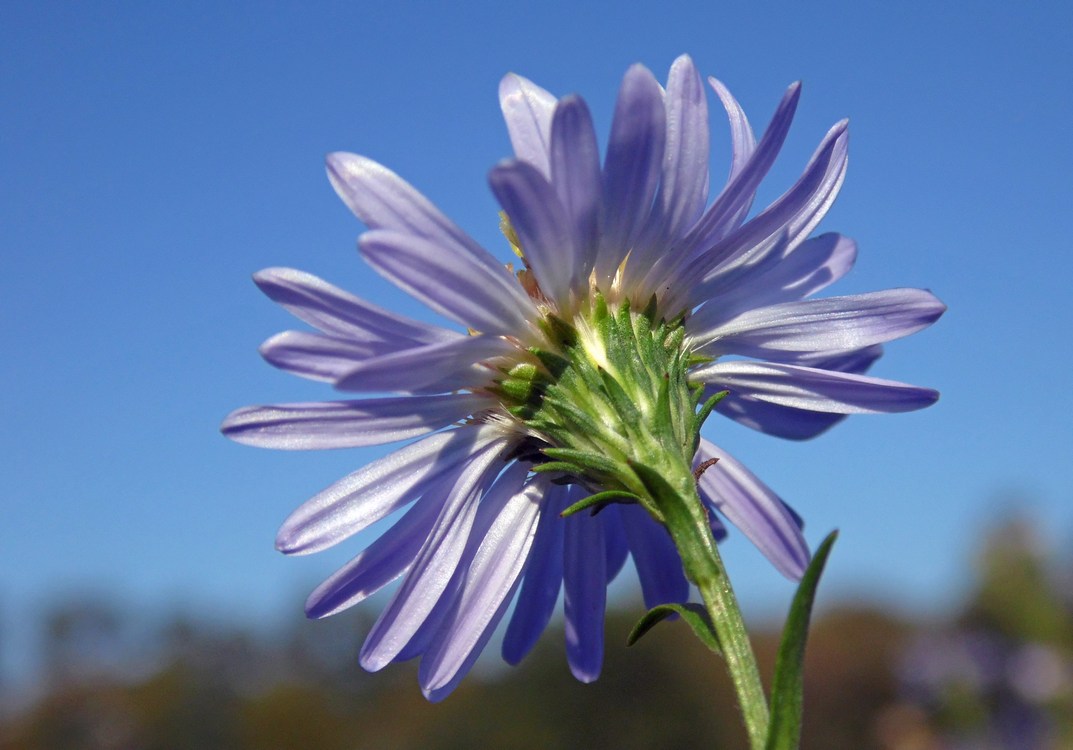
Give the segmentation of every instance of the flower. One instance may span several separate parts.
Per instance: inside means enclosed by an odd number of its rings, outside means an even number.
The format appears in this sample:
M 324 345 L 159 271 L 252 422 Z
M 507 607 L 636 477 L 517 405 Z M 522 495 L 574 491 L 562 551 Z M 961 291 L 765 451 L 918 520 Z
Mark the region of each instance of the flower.
M 335 483 L 302 505 L 282 525 L 276 546 L 288 555 L 318 552 L 407 507 L 392 527 L 310 594 L 308 616 L 323 617 L 354 605 L 399 577 L 402 581 L 365 640 L 359 661 L 369 671 L 420 655 L 419 681 L 427 697 L 437 701 L 457 686 L 516 597 L 503 644 L 503 657 L 515 664 L 535 645 L 563 589 L 568 661 L 574 676 L 589 682 L 600 672 L 606 586 L 632 556 L 647 605 L 685 601 L 690 594 L 677 551 L 637 482 L 638 464 L 677 478 L 751 539 L 784 575 L 799 578 L 810 557 L 799 519 L 780 498 L 726 451 L 699 437 L 699 424 L 710 407 L 752 428 L 791 439 L 811 438 L 850 413 L 899 412 L 925 407 L 937 399 L 935 391 L 865 376 L 884 342 L 918 331 L 936 320 L 945 308 L 929 292 L 907 289 L 822 299 L 807 299 L 849 271 L 857 249 L 852 241 L 835 233 L 808 238 L 839 190 L 846 169 L 847 125 L 841 121 L 828 132 L 797 183 L 767 208 L 746 221 L 758 185 L 780 149 L 798 101 L 799 85 L 790 86 L 759 141 L 738 104 L 721 82 L 708 80 L 730 119 L 732 162 L 726 186 L 708 206 L 709 118 L 703 83 L 690 58 L 674 61 L 665 91 L 647 69 L 635 64 L 623 77 L 602 166 L 589 110 L 577 95 L 558 99 L 526 79 L 510 74 L 500 84 L 500 99 L 515 155 L 491 170 L 490 185 L 504 212 L 503 229 L 525 269 L 513 274 L 397 175 L 363 156 L 336 152 L 326 159 L 331 184 L 368 229 L 358 240 L 364 260 L 391 282 L 466 329 L 466 333 L 403 318 L 297 270 L 272 268 L 254 276 L 259 288 L 317 331 L 287 331 L 268 340 L 260 351 L 271 364 L 300 376 L 329 382 L 342 391 L 397 394 L 363 399 L 248 407 L 228 415 L 222 430 L 240 443 L 287 449 L 347 448 L 420 438 Z M 608 504 L 600 513 L 559 516 L 569 506 L 601 490 L 643 502 Z M 714 511 L 713 530 L 725 533 Z

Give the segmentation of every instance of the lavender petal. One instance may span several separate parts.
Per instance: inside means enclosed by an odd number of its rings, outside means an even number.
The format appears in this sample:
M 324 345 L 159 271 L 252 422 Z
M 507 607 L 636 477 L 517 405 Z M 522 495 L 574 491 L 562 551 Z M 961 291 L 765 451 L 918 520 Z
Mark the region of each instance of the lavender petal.
M 565 506 L 566 489 L 553 485 L 545 494 L 533 547 L 518 598 L 503 641 L 502 656 L 510 664 L 517 664 L 531 651 L 549 622 L 554 611 L 563 580 L 564 522 L 558 515 Z
M 393 391 L 417 393 L 432 393 L 456 390 L 483 384 L 488 381 L 490 373 L 480 362 L 487 359 L 508 354 L 516 349 L 515 345 L 500 337 L 487 335 L 478 335 L 453 340 L 443 344 L 436 344 L 366 359 L 352 367 L 334 383 L 339 390 L 361 392 Z
M 307 598 L 305 608 L 308 618 L 320 618 L 330 616 L 361 602 L 407 571 L 424 543 L 439 513 L 441 502 L 440 492 L 449 491 L 442 481 L 430 486 L 428 491 L 388 530 L 358 555 L 319 585 Z M 448 482 L 453 483 L 455 477 L 451 476 Z
M 551 182 L 567 215 L 568 225 L 572 234 L 575 257 L 572 279 L 573 288 L 583 292 L 587 290 L 597 247 L 597 223 L 600 209 L 601 187 L 600 155 L 591 116 L 585 102 L 577 96 L 568 96 L 561 100 L 556 108 L 551 127 Z
M 801 352 L 854 350 L 908 336 L 929 326 L 946 310 L 945 306 L 929 292 L 916 289 L 893 289 L 873 293 L 782 303 L 750 310 L 715 328 L 694 332 L 695 341 L 704 353 L 716 356 L 725 352 L 762 358 L 769 351 Z
M 440 513 L 425 543 L 389 604 L 384 609 L 365 640 L 359 658 L 362 667 L 369 671 L 377 671 L 390 663 L 412 638 L 440 599 L 455 573 L 456 566 L 462 558 L 481 498 L 501 469 L 501 445 L 492 442 L 485 450 L 473 455 L 445 499 Z
M 656 523 L 640 505 L 623 505 L 618 509 L 641 585 L 645 606 L 649 609 L 660 604 L 686 602 L 689 596 L 689 585 L 684 575 L 681 559 L 666 528 Z
M 524 161 L 515 160 L 500 163 L 490 172 L 489 181 L 493 192 L 506 213 L 519 239 L 527 262 L 535 274 L 541 289 L 548 298 L 563 305 L 568 303 L 573 275 L 577 261 L 573 235 L 566 213 L 553 188 L 534 166 Z
M 546 177 L 550 175 L 549 162 L 549 146 L 552 115 L 556 102 L 555 96 L 528 80 L 515 74 L 509 74 L 500 81 L 499 92 L 500 104 L 514 151 L 517 157 L 530 163 Z
M 268 268 L 254 275 L 254 282 L 268 297 L 307 323 L 328 334 L 362 342 L 406 341 L 417 344 L 430 343 L 457 335 L 451 331 L 404 317 L 379 307 L 341 290 L 311 274 L 288 268 Z
M 492 260 L 486 262 L 447 252 L 444 247 L 420 237 L 391 231 L 381 230 L 366 232 L 360 239 L 360 249 L 367 262 L 379 273 L 408 293 L 437 311 L 475 330 L 497 334 L 513 334 L 526 330 L 528 322 L 538 316 L 531 301 L 515 278 L 500 264 Z
M 627 72 L 622 83 L 614 114 L 603 170 L 603 197 L 600 224 L 601 234 L 595 269 L 598 281 L 605 283 L 611 279 L 621 262 L 625 249 L 632 247 L 634 240 L 648 218 L 658 183 L 665 142 L 665 112 L 661 87 L 649 71 L 640 65 L 634 65 Z
M 476 412 L 493 406 L 495 402 L 486 396 L 464 393 L 410 396 L 352 401 L 315 402 L 246 407 L 235 411 L 224 420 L 222 432 L 231 439 L 247 445 L 288 450 L 332 449 L 376 445 L 413 438 L 444 427 Z
M 572 674 L 581 682 L 592 682 L 600 675 L 603 658 L 603 636 L 607 581 L 605 556 L 592 552 L 604 548 L 604 528 L 599 516 L 594 517 L 583 513 L 565 518 L 564 561 L 564 598 L 565 634 L 567 657 Z
M 877 378 L 791 364 L 744 361 L 729 361 L 704 366 L 691 373 L 692 380 L 710 385 L 717 390 L 730 390 L 760 401 L 812 411 L 846 414 L 859 413 L 896 413 L 917 410 L 930 405 L 938 399 L 938 393 L 934 390 Z
M 288 554 L 310 554 L 334 545 L 407 504 L 420 495 L 429 484 L 459 465 L 475 457 L 497 452 L 505 447 L 506 441 L 493 429 L 483 426 L 467 427 L 436 433 L 373 462 L 333 484 L 304 503 L 289 516 L 280 529 L 276 541 L 277 549 Z
M 720 448 L 702 438 L 695 458 L 698 464 L 713 458 L 719 459 L 717 463 L 703 472 L 698 482 L 699 491 L 718 511 L 746 535 L 782 574 L 793 580 L 799 580 L 810 560 L 808 546 L 794 517 L 786 508 L 781 499 L 739 462 Z
M 516 463 L 510 478 L 505 474 L 496 486 L 505 485 L 505 492 L 490 492 L 482 504 L 472 535 L 478 544 L 463 578 L 452 617 L 439 631 L 435 640 L 422 659 L 419 677 L 423 689 L 429 698 L 437 701 L 451 691 L 468 671 L 490 637 L 515 592 L 532 546 L 540 515 L 541 499 L 549 484 L 545 478 L 539 478 L 522 486 L 529 467 Z

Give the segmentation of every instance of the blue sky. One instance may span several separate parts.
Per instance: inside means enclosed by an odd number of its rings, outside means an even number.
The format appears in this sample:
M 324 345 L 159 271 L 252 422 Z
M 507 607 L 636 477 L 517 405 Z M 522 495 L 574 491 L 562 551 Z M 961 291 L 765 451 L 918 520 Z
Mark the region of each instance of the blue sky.
M 629 63 L 644 62 L 662 79 L 675 56 L 688 51 L 702 71 L 726 82 L 761 129 L 788 83 L 802 78 L 805 92 L 791 136 L 761 195 L 770 200 L 790 185 L 829 125 L 850 116 L 852 162 L 842 195 L 822 226 L 858 239 L 861 259 L 836 294 L 903 286 L 930 287 L 951 309 L 934 329 L 891 346 L 875 374 L 940 388 L 940 404 L 916 415 L 854 418 L 810 444 L 785 443 L 712 419 L 709 431 L 802 512 L 813 545 L 832 527 L 843 529 L 824 586 L 830 600 L 854 595 L 939 612 L 959 596 L 975 534 L 1016 502 L 1042 518 L 1054 544 L 1073 542 L 1071 251 L 1068 228 L 1073 202 L 1073 56 L 1067 38 L 1073 19 L 1069 3 L 843 2 L 805 3 L 585 3 L 360 3 L 6 3 L 0 14 L 0 337 L 0 431 L 5 539 L 0 556 L 0 621 L 12 633 L 60 593 L 105 591 L 151 612 L 195 607 L 232 618 L 298 611 L 306 590 L 361 546 L 287 561 L 271 547 L 277 525 L 301 500 L 384 450 L 315 454 L 274 453 L 231 444 L 216 432 L 223 415 L 243 404 L 332 398 L 331 389 L 281 374 L 260 361 L 255 347 L 291 321 L 255 290 L 249 274 L 272 265 L 298 266 L 380 303 L 420 316 L 428 315 L 361 264 L 354 243 L 361 227 L 331 192 L 322 168 L 324 153 L 349 149 L 377 159 L 408 179 L 479 240 L 506 258 L 485 174 L 510 149 L 495 101 L 498 80 L 511 70 L 557 92 L 585 95 L 604 133 L 619 80 Z M 748 613 L 781 613 L 792 588 L 738 537 L 725 553 Z M 713 169 L 726 167 L 726 125 L 713 113 Z

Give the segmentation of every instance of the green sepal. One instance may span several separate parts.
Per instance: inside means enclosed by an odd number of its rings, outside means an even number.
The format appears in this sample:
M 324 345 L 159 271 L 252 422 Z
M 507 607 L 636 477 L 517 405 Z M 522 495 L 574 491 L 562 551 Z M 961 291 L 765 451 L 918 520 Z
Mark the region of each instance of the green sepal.
M 829 553 L 838 535 L 837 530 L 830 533 L 820 545 L 802 578 L 790 608 L 776 660 L 771 699 L 771 717 L 765 750 L 798 750 L 800 741 L 803 701 L 803 665 L 810 615 L 817 587 Z
M 582 475 L 583 471 L 582 467 L 570 462 L 564 461 L 549 461 L 535 464 L 531 467 L 531 471 L 535 473 L 561 472 L 576 476 Z
M 710 650 L 715 653 L 721 655 L 722 651 L 715 628 L 710 616 L 704 606 L 698 603 L 687 603 L 683 604 L 663 604 L 652 608 L 637 622 L 627 638 L 627 646 L 632 646 L 644 635 L 658 623 L 674 615 L 679 615 L 685 623 L 689 625 L 696 637 Z
M 636 494 L 617 490 L 610 490 L 591 495 L 571 505 L 560 513 L 560 517 L 564 518 L 591 507 L 593 516 L 609 504 L 617 502 L 628 502 L 637 503 L 641 500 Z
M 716 405 L 730 393 L 727 389 L 714 394 L 711 398 L 707 399 L 695 416 L 694 421 L 694 432 L 698 433 L 706 420 Z
M 547 456 L 557 462 L 567 462 L 592 471 L 615 475 L 621 474 L 624 468 L 620 463 L 599 454 L 564 448 L 545 448 L 542 452 Z

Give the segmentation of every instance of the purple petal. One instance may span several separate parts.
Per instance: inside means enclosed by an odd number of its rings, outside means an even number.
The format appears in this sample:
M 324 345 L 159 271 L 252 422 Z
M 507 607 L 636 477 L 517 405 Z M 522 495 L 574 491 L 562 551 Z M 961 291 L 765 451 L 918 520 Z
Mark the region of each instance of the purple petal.
M 733 262 L 740 255 L 761 252 L 766 245 L 783 241 L 791 248 L 804 239 L 829 209 L 844 179 L 847 157 L 847 132 L 845 120 L 831 129 L 796 184 L 764 211 L 737 230 L 709 247 L 703 246 L 689 257 L 688 262 L 679 265 L 674 278 L 667 282 L 674 288 L 682 288 L 683 307 L 693 307 L 711 297 L 705 286 L 716 282 L 721 265 Z
M 237 410 L 226 418 L 221 429 L 226 436 L 240 443 L 262 447 L 292 450 L 332 449 L 375 445 L 409 439 L 439 429 L 493 405 L 489 397 L 464 393 L 424 396 L 411 396 L 353 401 L 298 403 L 248 407 Z
M 746 361 L 731 361 L 703 366 L 691 373 L 691 380 L 708 384 L 717 390 L 730 390 L 760 401 L 807 410 L 845 414 L 858 413 L 896 413 L 916 410 L 929 406 L 938 399 L 937 391 L 888 380 L 797 365 Z
M 316 380 L 334 382 L 351 370 L 366 357 L 370 356 L 370 346 L 321 334 L 303 331 L 286 331 L 270 338 L 262 344 L 259 350 L 262 357 L 273 366 L 296 375 Z M 389 344 L 394 352 L 396 343 L 405 343 L 405 338 Z
M 723 106 L 727 114 L 730 128 L 731 146 L 731 159 L 730 168 L 727 183 L 733 182 L 744 169 L 756 148 L 756 139 L 743 109 L 724 84 L 713 77 L 709 77 L 708 82 Z
M 467 427 L 431 435 L 371 463 L 335 483 L 307 501 L 291 514 L 281 527 L 276 540 L 277 549 L 288 554 L 309 554 L 329 547 L 347 538 L 412 501 L 432 482 L 464 462 L 501 451 L 507 444 L 497 429 L 485 426 Z
M 534 543 L 514 612 L 508 625 L 502 647 L 502 656 L 509 664 L 518 664 L 535 645 L 550 620 L 555 608 L 563 578 L 564 531 L 565 521 L 558 515 L 565 506 L 566 489 L 559 486 L 553 486 L 546 492 Z
M 661 87 L 649 71 L 640 65 L 634 65 L 626 72 L 617 101 L 603 171 L 603 200 L 600 224 L 601 242 L 596 262 L 596 275 L 602 284 L 611 279 L 649 215 L 659 178 L 665 139 L 665 112 Z
M 787 509 L 781 499 L 739 462 L 714 444 L 701 439 L 696 458 L 697 464 L 716 457 L 719 462 L 705 470 L 698 481 L 699 492 L 725 517 L 746 535 L 780 572 L 794 580 L 800 579 L 810 559 L 808 546 L 794 517 Z
M 544 294 L 562 308 L 569 303 L 571 283 L 576 263 L 576 254 L 570 225 L 566 213 L 555 191 L 537 169 L 527 162 L 515 160 L 501 163 L 490 172 L 489 181 L 493 192 L 506 213 L 519 239 L 526 262 L 532 269 Z
M 759 307 L 804 299 L 842 278 L 853 267 L 857 254 L 857 244 L 851 239 L 832 232 L 810 239 L 792 248 L 774 264 L 757 265 L 755 273 L 743 274 L 727 269 L 733 279 L 724 279 L 722 270 L 711 279 L 709 288 L 712 292 L 711 301 L 693 314 L 687 322 L 690 332 L 714 328 L 731 320 L 743 312 Z
M 746 356 L 763 357 L 767 351 L 790 351 L 794 352 L 855 350 L 910 335 L 932 324 L 947 308 L 928 291 L 913 289 L 893 289 L 857 295 L 781 303 L 747 311 L 720 326 L 704 331 L 694 331 L 695 343 L 707 354 L 733 353 Z
M 457 335 L 451 331 L 400 316 L 356 297 L 308 273 L 288 268 L 269 268 L 254 274 L 254 281 L 267 296 L 299 318 L 326 333 L 350 340 L 363 342 L 404 341 L 414 344 L 427 344 Z
M 597 242 L 597 224 L 600 207 L 601 188 L 600 156 L 591 116 L 585 102 L 577 96 L 567 96 L 556 107 L 551 130 L 551 182 L 564 209 L 573 238 L 575 256 L 572 286 L 578 290 L 586 292 L 595 257 Z
M 806 440 L 817 436 L 846 418 L 847 414 L 835 414 L 804 410 L 761 401 L 734 393 L 729 393 L 715 407 L 719 413 L 755 430 L 781 438 L 795 440 Z M 818 368 L 858 374 L 866 373 L 883 352 L 883 347 L 876 345 L 861 350 L 821 359 L 806 359 L 799 363 Z M 705 390 L 705 398 L 711 397 L 716 391 L 709 387 Z
M 337 193 L 363 223 L 371 230 L 384 229 L 424 239 L 439 246 L 449 256 L 467 256 L 473 261 L 489 267 L 496 265 L 496 261 L 470 237 L 440 212 L 428 199 L 386 167 L 359 155 L 337 152 L 327 156 L 328 176 Z
M 671 242 L 680 238 L 699 216 L 707 199 L 709 151 L 710 142 L 705 91 L 698 72 L 688 56 L 683 54 L 671 66 L 665 98 L 666 122 L 666 146 L 662 164 L 660 183 L 649 224 L 642 239 L 633 249 L 628 270 L 632 267 L 643 277 L 656 257 L 666 251 Z
M 605 567 L 608 584 L 612 582 L 622 570 L 629 555 L 629 547 L 622 523 L 619 517 L 618 506 L 612 505 L 601 511 L 598 517 L 604 527 Z
M 439 513 L 442 503 L 442 495 L 447 493 L 457 477 L 451 475 L 444 481 L 433 483 L 425 494 L 388 530 L 362 552 L 320 584 L 306 600 L 306 615 L 311 618 L 323 618 L 337 613 L 359 603 L 394 580 L 408 569 L 424 543 Z
M 350 368 L 335 384 L 338 390 L 364 392 L 388 391 L 431 393 L 456 390 L 486 383 L 491 373 L 481 362 L 487 359 L 508 354 L 516 349 L 515 345 L 498 336 L 478 335 L 453 340 L 443 344 L 437 344 L 366 359 Z
M 509 74 L 502 79 L 499 88 L 500 104 L 514 151 L 517 157 L 533 165 L 546 177 L 550 175 L 549 164 L 549 146 L 552 118 L 556 100 L 550 93 L 528 80 L 515 74 Z
M 413 296 L 439 312 L 475 330 L 498 334 L 518 334 L 527 330 L 527 322 L 538 316 L 528 296 L 514 277 L 501 264 L 476 262 L 469 257 L 448 252 L 441 246 L 419 237 L 390 231 L 369 231 L 360 237 L 360 249 L 367 262 L 379 273 Z
M 680 603 L 689 599 L 689 585 L 684 575 L 681 559 L 666 528 L 658 524 L 640 505 L 622 505 L 618 509 L 641 585 L 645 606 L 651 608 L 663 603 Z
M 787 89 L 762 138 L 750 154 L 746 163 L 739 168 L 701 219 L 691 231 L 686 243 L 690 246 L 710 244 L 724 236 L 738 225 L 751 204 L 757 188 L 770 169 L 784 142 L 794 116 L 800 95 L 800 83 L 794 83 Z M 718 82 L 714 82 L 713 87 L 724 103 L 733 102 L 727 107 L 731 122 L 732 131 L 748 129 L 748 125 L 736 102 Z
M 502 468 L 501 460 L 502 446 L 493 442 L 488 448 L 472 456 L 457 482 L 443 502 L 442 509 L 425 543 L 392 599 L 373 626 L 362 647 L 359 660 L 364 669 L 376 672 L 391 662 L 415 634 L 447 588 L 463 555 L 481 497 Z
M 604 548 L 604 528 L 599 516 L 582 513 L 565 518 L 564 561 L 564 603 L 566 648 L 568 661 L 572 674 L 581 682 L 592 682 L 598 677 L 602 666 L 607 577 L 605 556 L 593 552 Z M 580 499 L 581 494 L 575 494 L 575 499 Z
M 507 484 L 507 492 L 490 492 L 483 502 L 472 536 L 479 543 L 462 581 L 453 616 L 441 629 L 422 661 L 419 678 L 426 695 L 433 700 L 439 700 L 452 690 L 468 671 L 487 642 L 513 596 L 531 549 L 539 520 L 542 497 L 547 488 L 547 480 L 539 478 L 521 487 L 529 467 L 517 463 L 510 481 L 501 480 L 496 485 Z M 505 495 L 503 502 L 495 498 L 496 494 Z

